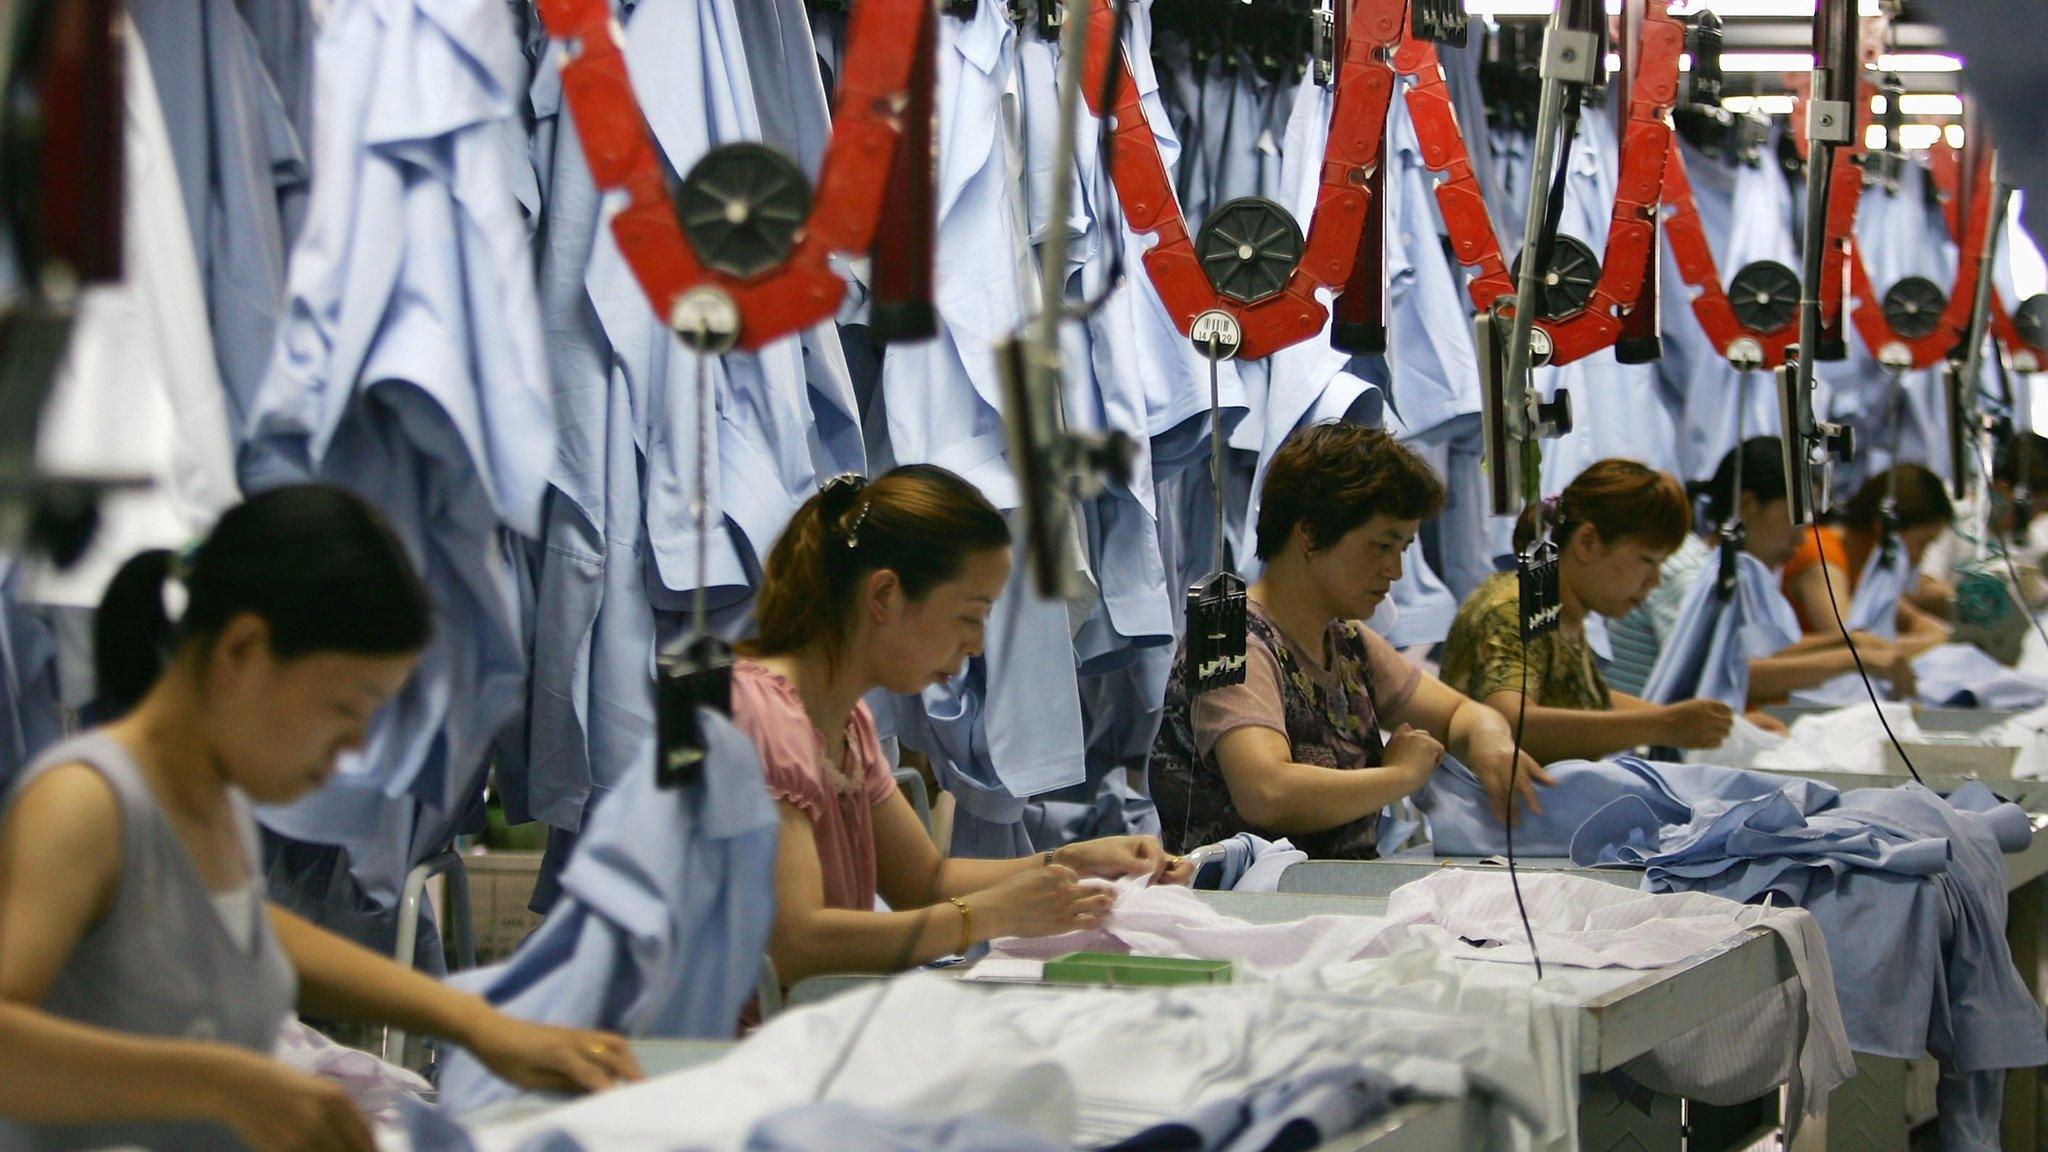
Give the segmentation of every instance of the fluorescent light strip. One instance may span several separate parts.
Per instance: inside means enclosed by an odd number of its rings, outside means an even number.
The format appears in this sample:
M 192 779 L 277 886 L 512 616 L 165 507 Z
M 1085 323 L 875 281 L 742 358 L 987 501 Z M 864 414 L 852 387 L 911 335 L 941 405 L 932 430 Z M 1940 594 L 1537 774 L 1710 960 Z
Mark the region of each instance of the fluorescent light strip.
M 1722 106 L 1732 113 L 1745 114 L 1755 111 L 1771 115 L 1790 115 L 1794 106 L 1794 98 L 1788 95 L 1773 95 L 1769 96 L 1731 96 L 1723 99 Z
M 1901 95 L 1899 102 L 1900 112 L 1909 115 L 1961 115 L 1963 110 L 1962 97 L 1952 94 L 1905 93 Z
M 1723 54 L 1721 63 L 1724 72 L 1736 73 L 1811 72 L 1813 66 L 1811 53 L 1802 52 L 1728 52 Z
M 1906 73 L 1935 73 L 1960 71 L 1964 61 L 1953 55 L 1938 53 L 1897 53 L 1880 55 L 1878 64 L 1879 70 Z
M 1811 19 L 1816 7 L 1813 0 L 1702 0 L 1685 6 L 1687 13 L 1709 8 L 1724 17 Z M 1859 15 L 1869 16 L 1880 15 L 1879 0 L 1859 0 Z

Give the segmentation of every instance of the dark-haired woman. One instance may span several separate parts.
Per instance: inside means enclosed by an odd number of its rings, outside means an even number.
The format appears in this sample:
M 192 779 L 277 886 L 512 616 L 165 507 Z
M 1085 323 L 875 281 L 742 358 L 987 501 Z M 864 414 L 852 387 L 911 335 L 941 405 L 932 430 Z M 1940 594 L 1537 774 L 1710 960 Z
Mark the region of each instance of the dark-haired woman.
M 1743 527 L 1743 550 L 1776 572 L 1788 562 L 1803 531 L 1791 523 L 1778 437 L 1753 437 L 1724 457 L 1713 477 L 1701 487 L 1707 532 L 1693 535 L 1663 564 L 1661 584 L 1642 605 L 1609 627 L 1614 657 L 1605 674 L 1611 686 L 1627 692 L 1638 692 L 1650 676 L 1679 619 L 1680 610 L 1698 580 L 1714 573 L 1719 527 L 1736 516 Z M 1858 669 L 1838 630 L 1807 635 L 1781 652 L 1749 660 L 1749 704 L 1757 707 L 1785 699 L 1792 692 Z M 1857 635 L 1857 651 L 1869 672 L 1890 681 L 1901 698 L 1911 697 L 1914 683 L 1910 654 L 1902 647 L 1875 635 Z M 1767 728 L 1782 725 L 1760 713 L 1749 718 Z M 1741 493 L 1734 497 L 1738 450 L 1741 455 Z
M 734 723 L 754 741 L 782 815 L 771 957 L 786 984 L 822 972 L 895 972 L 998 937 L 1053 935 L 1095 925 L 1112 903 L 1108 893 L 1078 881 L 1138 875 L 1179 883 L 1192 871 L 1149 837 L 1120 837 L 1079 843 L 1021 860 L 944 859 L 896 786 L 862 697 L 876 687 L 907 695 L 951 678 L 982 648 L 984 624 L 1011 571 L 1010 534 L 1003 518 L 972 484 L 939 467 L 903 466 L 872 480 L 838 477 L 801 507 L 770 553 L 756 607 L 757 637 L 743 646 L 733 685 Z
M 1423 520 L 1439 511 L 1445 489 L 1425 463 L 1382 431 L 1346 424 L 1324 424 L 1297 431 L 1276 451 L 1263 484 L 1256 528 L 1262 576 L 1250 589 L 1246 680 L 1188 698 L 1183 644 L 1148 773 L 1168 845 L 1183 851 L 1243 832 L 1288 839 L 1315 858 L 1370 859 L 1377 855 L 1379 814 L 1386 806 L 1422 788 L 1448 747 L 1487 784 L 1501 816 L 1506 817 L 1513 737 L 1500 717 L 1428 675 L 1364 626 L 1402 575 L 1402 559 Z M 1535 787 L 1548 781 L 1525 756 L 1517 781 L 1524 800 L 1534 806 Z
M 1911 570 L 1916 572 L 1927 547 L 1949 530 L 1955 511 L 1942 480 L 1923 466 L 1904 462 L 1868 479 L 1843 509 L 1839 523 L 1801 531 L 1783 577 L 1784 589 L 1808 634 L 1838 630 L 1836 610 L 1845 616 L 1868 562 L 1883 540 L 1885 502 L 1895 494 L 1895 528 Z M 1896 621 L 1899 643 L 1913 656 L 1949 639 L 1950 629 L 1943 621 L 1914 602 L 1916 598 L 1932 603 L 1953 598 L 1953 589 L 1927 580 L 1900 600 Z
M 1675 478 L 1632 461 L 1607 459 L 1586 468 L 1561 494 L 1551 515 L 1559 556 L 1560 626 L 1525 642 L 1522 635 L 1517 576 L 1510 572 L 1487 579 L 1461 606 L 1446 644 L 1443 671 L 1447 682 L 1524 726 L 1523 746 L 1543 762 L 1596 758 L 1643 744 L 1708 749 L 1719 746 L 1732 730 L 1733 711 L 1717 701 L 1694 700 L 1659 706 L 1611 690 L 1603 679 L 1584 630 L 1590 613 L 1618 620 L 1639 606 L 1659 584 L 1661 566 L 1688 534 L 1692 515 L 1683 488 Z M 1534 516 L 1526 514 L 1514 533 L 1518 552 L 1534 537 Z
M 286 803 L 320 786 L 342 754 L 361 745 L 373 713 L 405 683 L 429 634 L 429 599 L 390 528 L 362 501 L 332 488 L 301 486 L 273 490 L 231 509 L 186 560 L 145 552 L 117 573 L 95 622 L 100 681 L 119 718 L 53 748 L 12 783 L 0 829 L 0 1112 L 0 1148 L 56 1149 L 131 1146 L 169 1150 L 371 1149 L 369 1132 L 336 1086 L 289 1070 L 267 1056 L 293 1006 L 325 1018 L 390 1023 L 462 1043 L 502 1077 L 533 1088 L 599 1088 L 638 1071 L 618 1037 L 527 1024 L 272 907 L 263 900 L 250 803 Z

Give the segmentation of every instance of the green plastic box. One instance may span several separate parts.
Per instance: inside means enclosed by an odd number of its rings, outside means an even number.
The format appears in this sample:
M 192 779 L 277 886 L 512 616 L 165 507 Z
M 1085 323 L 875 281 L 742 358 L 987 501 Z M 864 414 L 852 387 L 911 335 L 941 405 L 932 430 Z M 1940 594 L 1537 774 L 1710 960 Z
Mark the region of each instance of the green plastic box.
M 1042 976 L 1046 982 L 1116 986 L 1172 986 L 1198 984 L 1224 984 L 1233 982 L 1234 969 L 1232 961 L 1139 956 L 1084 951 L 1072 953 L 1047 962 Z

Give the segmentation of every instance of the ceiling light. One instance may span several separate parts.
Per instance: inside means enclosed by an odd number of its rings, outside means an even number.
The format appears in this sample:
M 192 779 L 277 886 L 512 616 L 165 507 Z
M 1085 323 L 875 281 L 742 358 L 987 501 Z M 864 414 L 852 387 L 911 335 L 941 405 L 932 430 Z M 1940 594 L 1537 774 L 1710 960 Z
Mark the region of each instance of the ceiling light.
M 1866 127 L 1865 144 L 1866 149 L 1874 151 L 1880 151 L 1884 148 L 1886 141 L 1884 127 L 1872 124 Z
M 1772 95 L 1768 96 L 1731 96 L 1723 99 L 1722 106 L 1732 113 L 1741 114 L 1759 112 L 1769 115 L 1790 115 L 1794 106 L 1794 98 L 1788 95 Z
M 1878 66 L 1880 70 L 1904 73 L 1954 72 L 1961 70 L 1963 62 L 1958 56 L 1940 53 L 1891 53 L 1880 56 Z
M 1699 0 L 1686 6 L 1687 13 L 1709 8 L 1724 17 L 1781 18 L 1811 19 L 1815 11 L 1814 0 Z M 1859 14 L 1869 16 L 1880 14 L 1879 0 L 1859 0 Z
M 1911 124 L 1900 127 L 1900 142 L 1903 149 L 1910 150 L 1923 150 L 1931 147 L 1942 138 L 1943 132 L 1940 126 L 1924 124 Z M 1956 134 L 1960 135 L 1959 127 Z
M 1943 131 L 1946 140 L 1950 147 L 1961 148 L 1965 142 L 1965 132 L 1961 124 L 1948 124 Z
M 1899 105 L 1901 112 L 1910 115 L 1961 115 L 1963 111 L 1962 97 L 1953 94 L 1909 93 L 1901 95 Z
M 1811 72 L 1812 68 L 1812 54 L 1804 52 L 1728 52 L 1723 54 L 1721 63 L 1724 72 L 1740 73 Z

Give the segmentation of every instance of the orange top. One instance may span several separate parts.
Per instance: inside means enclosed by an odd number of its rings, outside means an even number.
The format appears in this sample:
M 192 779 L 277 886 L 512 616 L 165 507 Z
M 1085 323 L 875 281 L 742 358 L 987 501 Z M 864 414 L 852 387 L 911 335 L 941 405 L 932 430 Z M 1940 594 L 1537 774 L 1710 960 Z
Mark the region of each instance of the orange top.
M 1798 532 L 1796 550 L 1783 568 L 1781 588 L 1789 596 L 1797 577 L 1817 564 L 1823 559 L 1847 576 L 1848 588 L 1836 590 L 1842 596 L 1852 595 L 1875 546 L 1875 541 L 1863 533 L 1834 526 L 1822 526 L 1818 533 L 1820 542 L 1817 546 L 1813 530 L 1803 529 Z M 1803 606 L 1793 600 L 1803 630 L 1815 632 L 1820 626 L 1809 620 Z
M 1861 570 L 1849 564 L 1842 530 L 1832 526 L 1822 526 L 1818 531 L 1802 530 L 1798 532 L 1795 551 L 1784 567 L 1782 575 L 1782 588 L 1789 598 L 1797 577 L 1824 561 L 1849 576 L 1850 590 L 1837 592 L 1845 596 L 1852 592 L 1855 579 Z M 1792 598 L 1793 604 L 1803 631 L 1810 633 L 1817 630 L 1818 625 L 1809 618 L 1804 606 L 1797 598 Z

